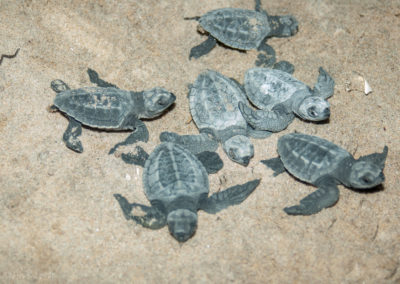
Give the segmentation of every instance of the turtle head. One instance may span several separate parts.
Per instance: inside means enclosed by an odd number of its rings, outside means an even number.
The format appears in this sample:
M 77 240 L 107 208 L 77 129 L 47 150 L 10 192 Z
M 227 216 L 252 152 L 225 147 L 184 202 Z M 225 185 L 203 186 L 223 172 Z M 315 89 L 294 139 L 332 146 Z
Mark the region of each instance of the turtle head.
M 297 104 L 297 106 L 294 106 L 294 112 L 300 117 L 305 120 L 310 121 L 322 121 L 328 119 L 330 115 L 330 105 L 328 101 L 320 97 L 316 96 L 307 96 Z
M 180 242 L 184 242 L 188 240 L 195 233 L 197 226 L 197 214 L 187 209 L 178 209 L 169 213 L 167 217 L 167 222 L 169 230 L 172 235 L 176 240 Z
M 244 166 L 248 165 L 250 160 L 254 155 L 254 147 L 248 137 L 241 135 L 237 135 L 230 138 L 223 143 L 223 148 L 226 153 L 231 160 L 240 164 Z
M 294 16 L 290 15 L 286 15 L 282 16 L 268 16 L 272 19 L 270 20 L 273 24 L 272 26 L 276 28 L 272 30 L 272 35 L 278 37 L 289 37 L 295 35 L 298 31 L 298 22 Z
M 174 103 L 176 99 L 175 95 L 165 89 L 160 87 L 157 87 L 143 92 L 144 109 L 142 111 L 140 117 L 143 118 L 153 118 L 158 116 Z
M 388 147 L 386 145 L 382 153 L 376 153 L 361 157 L 352 165 L 350 172 L 349 181 L 352 187 L 362 189 L 371 188 L 376 186 L 380 184 L 384 181 L 384 177 L 383 170 L 387 155 L 388 151 Z
M 374 187 L 380 184 L 384 181 L 384 175 L 380 167 L 372 163 L 365 161 L 357 161 L 352 165 L 350 172 L 349 180 L 350 184 L 353 188 L 361 189 L 365 189 Z

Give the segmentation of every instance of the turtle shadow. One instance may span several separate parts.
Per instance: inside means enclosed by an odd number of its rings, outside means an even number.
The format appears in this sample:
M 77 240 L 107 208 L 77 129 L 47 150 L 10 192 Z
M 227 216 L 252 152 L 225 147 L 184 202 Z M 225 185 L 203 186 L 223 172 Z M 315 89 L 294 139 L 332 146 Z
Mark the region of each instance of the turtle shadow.
M 383 183 L 372 188 L 366 189 L 362 189 L 348 188 L 355 192 L 363 194 L 371 194 L 383 191 L 385 190 L 385 185 L 384 187 Z

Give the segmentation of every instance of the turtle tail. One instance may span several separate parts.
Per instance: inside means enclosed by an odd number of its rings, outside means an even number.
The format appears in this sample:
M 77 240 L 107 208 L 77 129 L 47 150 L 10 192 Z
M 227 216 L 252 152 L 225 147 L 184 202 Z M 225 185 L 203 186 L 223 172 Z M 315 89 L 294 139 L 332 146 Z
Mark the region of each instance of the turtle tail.
M 200 16 L 195 16 L 193 17 L 184 17 L 184 20 L 194 20 L 198 21 L 200 18 Z

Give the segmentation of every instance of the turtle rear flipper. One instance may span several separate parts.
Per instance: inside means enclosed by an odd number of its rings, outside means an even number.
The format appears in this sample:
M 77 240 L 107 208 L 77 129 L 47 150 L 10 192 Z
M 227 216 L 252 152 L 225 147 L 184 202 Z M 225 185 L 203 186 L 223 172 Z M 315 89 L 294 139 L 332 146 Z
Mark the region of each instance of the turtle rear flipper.
M 136 149 L 136 153 L 127 153 L 129 154 L 122 153 L 121 156 L 122 159 L 125 163 L 137 165 L 143 167 L 145 166 L 145 163 L 149 156 L 147 152 L 145 152 L 143 148 L 139 146 L 136 146 L 135 151 Z
M 335 83 L 332 77 L 321 67 L 319 69 L 319 76 L 317 82 L 314 87 L 313 92 L 314 95 L 321 97 L 325 99 L 326 99 L 332 96 L 334 91 L 334 87 Z
M 196 59 L 200 58 L 202 56 L 207 54 L 216 46 L 217 42 L 215 38 L 210 35 L 206 40 L 197 46 L 193 47 L 190 52 L 189 59 L 189 61 L 192 57 Z
M 216 193 L 212 195 L 206 199 L 200 204 L 200 208 L 206 212 L 212 214 L 214 214 L 230 206 L 236 205 L 242 203 L 255 189 L 259 184 L 261 180 L 257 179 L 252 181 L 251 181 L 241 185 L 236 185 L 229 188 L 221 192 Z
M 133 144 L 139 141 L 147 142 L 149 138 L 149 133 L 147 128 L 144 123 L 135 116 L 131 116 L 133 117 L 128 118 L 126 124 L 127 125 L 131 125 L 134 130 L 125 140 L 125 141 L 118 143 L 111 149 L 110 148 L 109 154 L 113 154 L 117 149 L 120 146 Z
M 284 60 L 285 61 L 280 61 L 274 64 L 272 68 L 274 69 L 283 71 L 290 74 L 293 74 L 295 69 L 293 64 L 289 62 Z
M 166 217 L 165 213 L 160 210 L 156 207 L 151 207 L 135 203 L 129 203 L 126 198 L 119 194 L 114 194 L 114 196 L 118 202 L 123 212 L 124 216 L 127 220 L 131 219 L 140 225 L 147 228 L 155 230 L 164 227 L 166 224 Z M 141 216 L 133 215 L 132 210 L 137 207 L 141 209 L 146 215 Z
M 78 153 L 82 153 L 83 151 L 83 147 L 81 142 L 78 138 L 82 133 L 82 126 L 80 122 L 71 117 L 69 117 L 69 123 L 67 128 L 63 135 L 63 140 L 66 144 L 67 147 L 74 151 Z
M 320 187 L 315 191 L 301 200 L 299 205 L 284 208 L 285 212 L 290 215 L 311 215 L 319 212 L 323 209 L 333 206 L 339 199 L 339 190 L 335 181 L 331 178 L 322 178 L 322 181 L 318 183 Z
M 275 107 L 272 111 L 263 110 L 259 110 L 255 111 L 241 102 L 239 104 L 239 108 L 243 116 L 247 122 L 252 127 L 257 130 L 265 130 L 273 132 L 278 132 L 283 130 L 293 121 L 294 117 L 293 113 L 287 111 L 283 106 L 279 106 Z
M 58 79 L 51 81 L 51 87 L 56 93 L 60 93 L 67 90 L 70 90 L 70 87 L 63 81 L 59 79 Z
M 269 35 L 269 36 L 280 37 L 289 37 L 295 35 L 298 31 L 298 22 L 294 16 L 290 15 L 285 15 L 283 16 L 269 16 L 268 18 L 272 29 Z

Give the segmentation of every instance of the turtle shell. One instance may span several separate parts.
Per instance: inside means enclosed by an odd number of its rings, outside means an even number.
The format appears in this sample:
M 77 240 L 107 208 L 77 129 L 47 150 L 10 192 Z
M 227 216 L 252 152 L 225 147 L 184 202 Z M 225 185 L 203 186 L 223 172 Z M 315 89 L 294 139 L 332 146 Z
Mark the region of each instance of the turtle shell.
M 219 41 L 228 46 L 242 50 L 249 50 L 257 48 L 260 44 L 267 36 L 271 30 L 267 15 L 263 13 L 252 10 L 248 10 L 231 8 L 224 8 L 211 11 L 202 16 L 199 20 L 201 27 L 208 32 Z
M 285 168 L 293 175 L 301 180 L 311 183 L 313 183 L 320 177 L 330 173 L 336 169 L 342 160 L 351 156 L 349 152 L 327 140 L 314 136 L 307 135 L 299 133 L 292 133 L 280 137 L 278 141 L 278 152 Z
M 245 75 L 244 84 L 246 93 L 249 99 L 257 108 L 271 110 L 275 105 L 289 101 L 298 90 L 305 90 L 306 92 L 310 92 L 310 88 L 302 82 L 296 79 L 290 74 L 280 70 L 265 68 L 252 68 L 247 71 Z
M 126 116 L 134 110 L 131 92 L 113 88 L 91 87 L 79 88 L 81 89 L 68 90 L 58 93 L 54 101 L 54 105 L 61 111 L 85 125 L 96 128 L 107 129 L 125 129 L 121 127 Z
M 202 194 L 209 192 L 209 185 L 207 172 L 199 160 L 187 150 L 176 144 L 167 142 L 159 145 L 156 148 L 150 155 L 145 164 L 143 175 L 144 190 L 147 197 L 150 201 L 155 200 L 159 200 L 165 202 L 169 202 L 181 196 L 190 196 L 195 199 Z
M 248 102 L 244 93 L 238 84 L 232 80 L 215 71 L 209 70 L 200 74 L 191 88 L 189 94 L 190 110 L 194 121 L 199 129 L 208 128 L 216 130 L 223 130 L 231 126 L 246 129 L 247 124 L 238 107 L 238 103 L 241 102 L 248 104 Z

